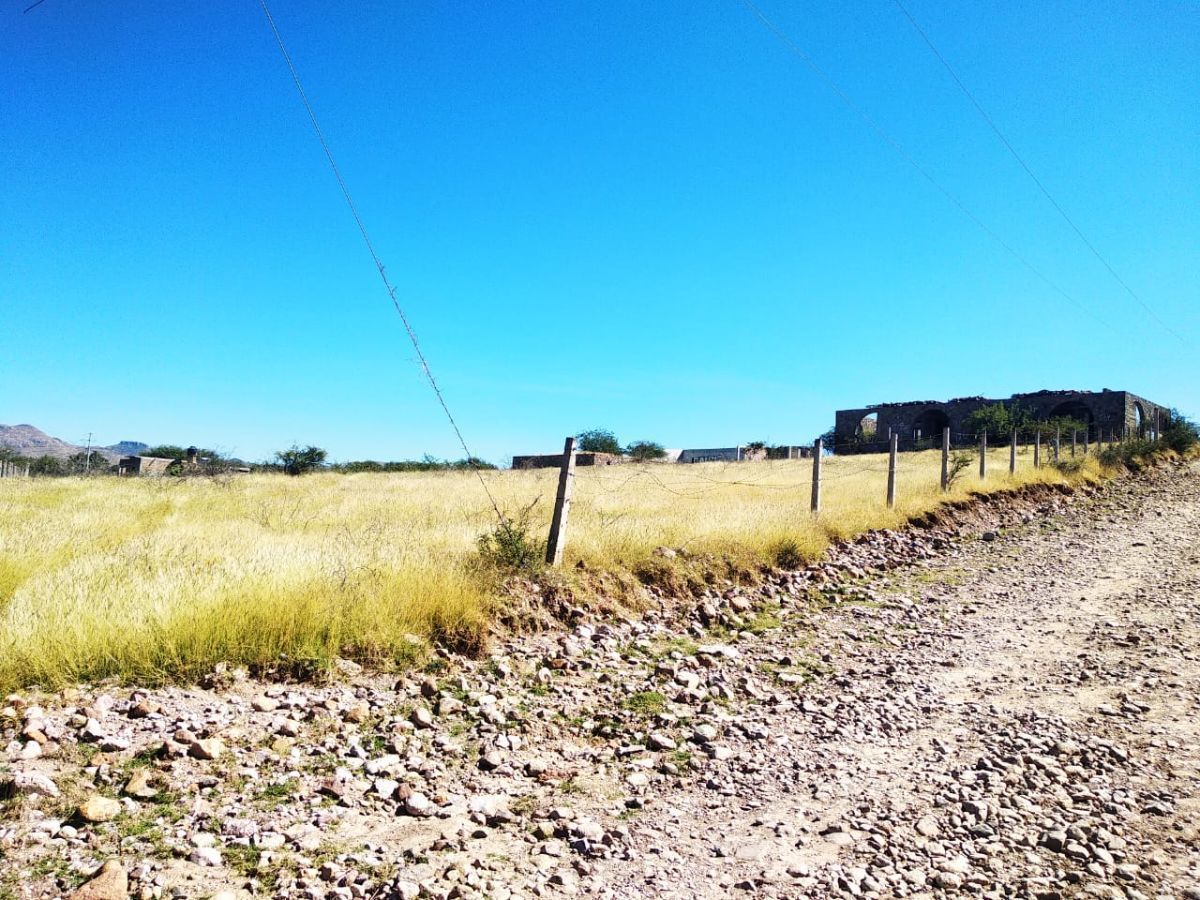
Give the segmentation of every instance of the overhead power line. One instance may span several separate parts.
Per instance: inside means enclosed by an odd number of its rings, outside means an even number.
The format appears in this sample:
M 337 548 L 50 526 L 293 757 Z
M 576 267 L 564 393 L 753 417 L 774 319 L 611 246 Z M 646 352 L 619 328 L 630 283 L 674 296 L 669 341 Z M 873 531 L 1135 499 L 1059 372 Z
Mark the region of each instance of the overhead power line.
M 1033 171 L 960 77 L 926 32 L 900 0 L 892 1 L 949 74 L 955 83 L 1010 154 L 1072 230 L 1121 287 L 1165 330 L 1183 343 L 1185 339 L 1168 325 L 1158 314 L 1120 275 L 1084 233 Z
M 798 44 L 751 0 L 741 0 L 742 4 L 794 55 L 804 63 L 844 105 L 861 118 L 882 142 L 913 169 L 976 226 L 1053 291 L 1106 328 L 1113 328 L 1092 309 L 1075 298 L 1050 278 L 981 219 L 961 200 L 941 183 L 924 167 L 863 108 L 857 104 L 825 70 Z
M 303 87 L 296 68 L 265 0 L 260 3 L 308 116 L 343 196 L 396 311 L 412 344 L 421 368 L 456 436 L 470 466 L 476 474 L 499 520 L 503 522 L 505 518 L 487 484 L 443 395 L 420 346 L 414 329 L 397 298 L 397 288 L 390 283 L 385 267 L 377 253 L 321 128 L 313 107 Z

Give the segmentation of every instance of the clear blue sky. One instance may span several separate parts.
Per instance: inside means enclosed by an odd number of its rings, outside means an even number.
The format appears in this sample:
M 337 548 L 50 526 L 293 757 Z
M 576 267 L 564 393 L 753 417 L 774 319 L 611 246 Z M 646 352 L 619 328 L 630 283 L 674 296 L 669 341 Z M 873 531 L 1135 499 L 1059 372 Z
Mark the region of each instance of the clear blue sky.
M 908 7 L 1035 171 L 1125 279 L 1185 340 L 1161 330 L 1117 285 L 1022 173 L 891 2 L 760 2 L 767 12 L 935 177 L 1105 324 L 1075 309 L 1027 271 L 892 152 L 737 0 L 471 3 L 274 1 L 272 9 L 372 236 L 474 452 L 488 459 L 560 448 L 563 435 L 595 425 L 676 447 L 807 441 L 830 424 L 835 408 L 887 401 L 1071 387 L 1127 389 L 1200 414 L 1200 9 L 1193 2 L 908 2 Z M 295 441 L 320 444 L 338 459 L 460 456 L 333 181 L 257 2 L 106 3 L 4 1 L 0 15 L 0 423 L 32 423 L 61 438 L 212 444 L 254 459 Z

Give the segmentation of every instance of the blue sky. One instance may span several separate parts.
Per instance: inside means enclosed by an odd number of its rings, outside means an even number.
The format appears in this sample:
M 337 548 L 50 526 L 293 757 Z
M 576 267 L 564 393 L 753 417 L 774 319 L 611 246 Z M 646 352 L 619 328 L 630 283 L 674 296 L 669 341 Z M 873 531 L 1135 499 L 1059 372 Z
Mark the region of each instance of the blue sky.
M 560 448 L 563 435 L 594 426 L 676 447 L 807 441 L 831 424 L 834 409 L 878 402 L 1068 387 L 1125 389 L 1200 414 L 1200 290 L 1200 14 L 1190 2 L 905 3 L 1026 160 L 1123 278 L 1183 339 L 1174 338 L 1142 311 L 1071 232 L 992 134 L 892 2 L 760 2 L 764 10 L 943 185 L 1088 311 L 1068 303 L 1012 258 L 886 146 L 737 0 L 579 3 L 322 2 L 273 0 L 272 10 L 369 230 L 474 453 L 491 459 Z M 325 163 L 258 3 L 87 3 L 0 4 L 0 423 L 32 423 L 59 437 L 201 443 L 257 459 L 295 441 L 322 445 L 337 459 L 460 455 Z

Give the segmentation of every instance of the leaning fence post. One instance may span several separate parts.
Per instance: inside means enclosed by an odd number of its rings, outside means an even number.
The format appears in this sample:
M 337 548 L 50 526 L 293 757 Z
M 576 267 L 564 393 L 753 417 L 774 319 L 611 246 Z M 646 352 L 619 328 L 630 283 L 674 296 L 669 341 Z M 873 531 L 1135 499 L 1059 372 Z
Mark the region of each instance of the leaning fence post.
M 559 567 L 562 561 L 576 461 L 575 456 L 575 437 L 566 437 L 555 504 L 547 545 L 546 564 Z
M 949 490 L 949 463 L 950 441 L 950 428 L 946 426 L 943 430 L 942 441 L 941 464 L 941 490 L 944 492 Z
M 814 442 L 813 451 L 813 467 L 811 501 L 811 511 L 814 515 L 820 511 L 821 495 L 820 485 L 821 477 L 821 460 L 823 448 L 823 442 L 821 438 L 817 438 Z
M 889 449 L 888 475 L 887 486 L 887 505 L 889 509 L 894 508 L 896 496 L 896 466 L 898 442 L 898 435 L 892 434 L 890 438 Z
M 987 463 L 986 459 L 987 449 L 987 432 L 985 428 L 982 433 L 979 448 L 980 455 L 979 466 L 979 476 L 981 480 L 986 479 L 987 469 Z
M 1041 463 L 1040 459 L 1041 437 L 1040 429 L 1035 432 L 1034 455 L 1034 468 L 1040 468 Z

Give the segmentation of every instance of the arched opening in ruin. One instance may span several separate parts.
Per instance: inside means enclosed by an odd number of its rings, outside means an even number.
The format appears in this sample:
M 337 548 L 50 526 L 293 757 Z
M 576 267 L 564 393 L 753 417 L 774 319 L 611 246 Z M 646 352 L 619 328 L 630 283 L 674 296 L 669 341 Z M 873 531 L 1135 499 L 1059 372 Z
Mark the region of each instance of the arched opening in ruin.
M 1081 423 L 1090 437 L 1099 435 L 1095 428 L 1095 417 L 1090 407 L 1084 402 L 1077 400 L 1069 400 L 1061 403 L 1051 409 L 1047 417 L 1049 420 L 1066 419 Z
M 867 443 L 873 442 L 877 439 L 878 427 L 878 412 L 871 412 L 864 416 L 860 421 L 856 427 L 855 436 L 860 442 Z
M 1134 406 L 1136 435 L 1140 438 L 1145 438 L 1148 425 L 1144 408 L 1140 402 L 1135 401 Z
M 914 419 L 912 436 L 915 447 L 922 448 L 940 446 L 944 428 L 949 427 L 949 419 L 946 413 L 940 409 L 932 408 L 924 411 Z

